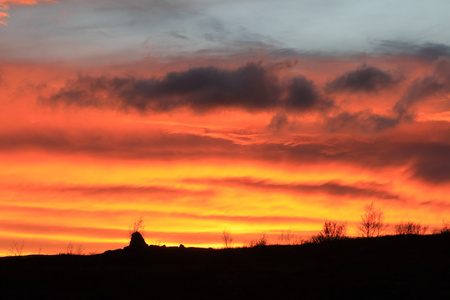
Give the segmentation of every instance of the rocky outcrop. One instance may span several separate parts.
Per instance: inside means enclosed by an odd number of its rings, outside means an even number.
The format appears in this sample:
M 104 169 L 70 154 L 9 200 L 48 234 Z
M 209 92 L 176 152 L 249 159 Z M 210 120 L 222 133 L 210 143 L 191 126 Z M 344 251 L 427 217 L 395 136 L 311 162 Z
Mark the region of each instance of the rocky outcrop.
M 138 232 L 133 232 L 131 236 L 131 238 L 129 246 L 125 247 L 124 250 L 132 252 L 140 252 L 145 251 L 149 247 L 147 243 L 145 241 L 142 235 Z

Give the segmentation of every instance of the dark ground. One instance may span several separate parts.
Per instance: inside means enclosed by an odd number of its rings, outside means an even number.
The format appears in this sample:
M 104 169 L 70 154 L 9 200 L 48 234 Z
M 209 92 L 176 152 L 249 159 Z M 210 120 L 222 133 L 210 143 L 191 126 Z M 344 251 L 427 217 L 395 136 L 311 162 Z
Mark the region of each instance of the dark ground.
M 108 251 L 103 254 L 88 256 L 65 255 L 10 257 L 0 258 L 0 299 L 240 299 L 450 299 L 450 235 L 442 235 L 412 236 L 391 236 L 369 239 L 352 239 L 320 244 L 308 244 L 296 246 L 267 246 L 248 248 L 213 250 L 214 249 L 149 247 L 140 253 L 132 253 L 122 250 Z

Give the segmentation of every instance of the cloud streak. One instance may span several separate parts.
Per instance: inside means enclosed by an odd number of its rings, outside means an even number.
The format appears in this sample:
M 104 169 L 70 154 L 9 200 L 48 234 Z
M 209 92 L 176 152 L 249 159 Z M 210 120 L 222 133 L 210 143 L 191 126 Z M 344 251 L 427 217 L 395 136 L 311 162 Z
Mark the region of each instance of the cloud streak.
M 265 180 L 259 180 L 252 178 L 238 178 L 208 179 L 186 179 L 185 182 L 192 183 L 208 183 L 208 185 L 213 185 L 238 186 L 257 189 L 270 193 L 278 191 L 279 192 L 286 192 L 296 194 L 325 194 L 330 196 L 339 197 L 364 198 L 375 198 L 389 200 L 399 200 L 401 196 L 388 192 L 381 187 L 374 184 L 366 184 L 362 183 L 351 185 L 342 184 L 337 182 L 329 182 L 316 184 L 306 183 L 278 183 Z
M 211 190 L 194 190 L 153 185 L 50 185 L 46 186 L 38 185 L 21 185 L 19 186 L 10 187 L 7 189 L 26 191 L 34 193 L 62 193 L 79 194 L 83 196 L 109 196 L 113 195 L 117 196 L 130 195 L 156 195 L 174 198 L 183 196 L 195 196 L 199 197 L 210 196 L 210 197 L 214 196 L 214 192 Z
M 432 62 L 441 57 L 450 57 L 450 48 L 448 45 L 439 43 L 415 43 L 399 41 L 383 41 L 378 47 L 379 51 L 385 54 L 408 55 L 414 56 L 424 60 Z
M 167 133 L 162 131 L 150 132 L 136 132 L 128 131 L 118 132 L 98 131 L 71 133 L 56 130 L 32 131 L 12 131 L 0 134 L 0 151 L 4 153 L 25 153 L 36 151 L 48 153 L 85 156 L 106 159 L 183 161 L 188 160 L 209 160 L 213 159 L 261 162 L 275 162 L 282 160 L 295 165 L 304 164 L 338 163 L 376 169 L 378 168 L 403 166 L 408 168 L 414 177 L 431 183 L 441 184 L 450 181 L 450 167 L 446 158 L 450 150 L 450 145 L 447 138 L 450 134 L 450 126 L 446 123 L 430 123 L 427 129 L 419 124 L 412 124 L 403 129 L 389 131 L 369 137 L 345 136 L 329 140 L 320 138 L 306 139 L 292 137 L 287 143 L 284 139 L 267 141 L 249 140 L 244 144 L 238 144 L 232 136 L 228 138 L 226 134 L 219 137 L 213 137 L 200 134 Z M 352 126 L 351 120 L 346 126 Z

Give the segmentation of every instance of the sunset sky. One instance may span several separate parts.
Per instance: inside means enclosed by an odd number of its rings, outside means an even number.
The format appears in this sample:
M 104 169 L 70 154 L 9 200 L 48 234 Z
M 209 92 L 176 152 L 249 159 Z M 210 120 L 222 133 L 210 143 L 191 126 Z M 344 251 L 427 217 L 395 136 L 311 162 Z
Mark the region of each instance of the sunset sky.
M 190 0 L 0 0 L 0 256 L 6 255 L 13 240 L 24 242 L 24 253 L 63 253 L 70 242 L 81 245 L 86 253 L 122 248 L 129 243 L 128 226 L 142 215 L 148 244 L 222 247 L 221 233 L 225 229 L 231 233 L 234 245 L 240 246 L 266 233 L 270 243 L 276 243 L 283 232 L 289 231 L 298 238 L 306 238 L 320 230 L 326 219 L 347 222 L 349 235 L 357 236 L 356 229 L 365 205 L 371 203 L 383 211 L 387 225 L 414 220 L 435 229 L 450 218 L 450 25 L 448 18 L 450 1 L 427 0 L 371 1 L 333 0 Z

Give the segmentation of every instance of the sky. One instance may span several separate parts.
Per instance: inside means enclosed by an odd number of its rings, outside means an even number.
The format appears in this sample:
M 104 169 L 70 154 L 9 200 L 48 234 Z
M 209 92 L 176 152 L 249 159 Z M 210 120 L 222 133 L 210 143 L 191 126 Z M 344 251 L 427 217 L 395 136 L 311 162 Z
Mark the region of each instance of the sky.
M 150 244 L 174 246 L 222 247 L 222 231 L 230 232 L 235 246 L 245 245 L 266 233 L 269 243 L 283 243 L 280 236 L 288 234 L 299 241 L 317 233 L 326 220 L 346 222 L 349 236 L 358 236 L 357 226 L 366 205 L 373 202 L 376 208 L 383 211 L 385 224 L 391 225 L 412 220 L 436 229 L 450 217 L 450 44 L 448 14 L 450 2 L 444 1 L 257 0 L 147 0 L 5 0 L 0 1 L 0 255 L 6 255 L 14 242 L 24 243 L 24 253 L 60 253 L 75 243 L 87 254 L 125 247 L 129 241 L 129 226 L 140 217 L 144 219 L 146 241 Z

